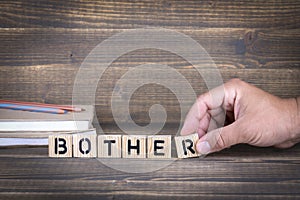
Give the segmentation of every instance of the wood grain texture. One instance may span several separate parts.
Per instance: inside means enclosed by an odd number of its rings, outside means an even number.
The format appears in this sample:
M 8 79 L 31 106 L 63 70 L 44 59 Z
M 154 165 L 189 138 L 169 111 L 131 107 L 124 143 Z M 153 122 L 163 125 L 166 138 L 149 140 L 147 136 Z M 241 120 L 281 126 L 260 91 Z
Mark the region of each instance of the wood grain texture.
M 47 158 L 47 148 L 16 148 L 0 149 L 0 192 L 1 198 L 22 199 L 38 198 L 53 199 L 71 198 L 78 199 L 86 198 L 93 199 L 151 199 L 155 198 L 178 199 L 197 199 L 201 198 L 210 199 L 230 199 L 234 198 L 253 199 L 298 199 L 300 195 L 300 174 L 299 170 L 300 146 L 298 145 L 290 149 L 284 150 L 269 148 L 256 148 L 244 145 L 239 145 L 201 159 L 197 158 L 178 160 L 165 168 L 151 173 L 127 173 L 114 170 L 104 165 L 95 159 L 78 159 L 74 158 L 62 159 Z
M 299 56 L 300 49 L 299 45 L 300 41 L 300 27 L 293 29 L 268 29 L 260 30 L 244 28 L 203 28 L 199 27 L 199 29 L 171 29 L 185 34 L 192 38 L 201 44 L 220 68 L 294 68 L 299 66 Z M 0 66 L 5 66 L 8 64 L 11 66 L 18 66 L 60 64 L 71 64 L 78 67 L 91 50 L 102 41 L 117 33 L 121 33 L 124 30 L 106 29 L 75 29 L 53 28 L 0 28 L 0 38 L 1 44 L 0 55 L 6 59 L 1 59 Z M 172 66 L 186 67 L 188 63 L 178 56 L 173 55 L 158 50 L 146 51 L 140 51 L 125 55 L 118 59 L 114 64 L 118 66 L 127 66 L 136 65 L 142 62 L 157 62 L 166 63 Z
M 286 98 L 300 96 L 300 2 L 296 0 L 262 0 L 250 1 L 246 0 L 232 1 L 225 0 L 183 1 L 146 0 L 138 1 L 84 1 L 12 0 L 14 1 L 0 1 L 0 98 L 62 104 L 71 104 L 73 85 L 78 70 L 83 60 L 96 45 L 113 35 L 132 28 L 161 27 L 166 28 L 186 34 L 201 44 L 214 60 L 225 82 L 233 78 L 240 78 L 278 96 Z M 95 159 L 48 159 L 47 148 L 0 149 L 0 199 L 68 199 L 152 199 L 156 198 L 175 199 L 300 199 L 300 189 L 300 146 L 285 150 L 269 148 L 256 148 L 240 145 L 198 160 L 198 158 L 179 160 L 159 171 L 142 174 L 129 174 L 113 170 L 105 166 Z M 129 68 L 150 62 L 169 65 L 174 68 L 190 82 L 197 95 L 208 90 L 203 79 L 186 60 L 168 52 L 150 49 L 131 52 L 114 61 L 98 83 L 95 101 L 98 120 L 106 133 L 124 134 L 114 123 L 111 111 L 111 95 L 116 83 Z M 148 112 L 151 106 L 158 103 L 164 106 L 168 116 L 166 124 L 159 134 L 177 134 L 180 118 L 180 107 L 177 99 L 168 89 L 157 85 L 147 85 L 138 89 L 131 98 L 130 107 L 131 118 L 140 125 L 150 123 Z M 91 79 L 89 83 L 93 83 L 98 80 Z
M 155 1 L 155 2 L 143 0 L 138 2 L 118 1 L 66 1 L 62 2 L 50 1 L 1 1 L 0 5 L 0 99 L 10 99 L 65 104 L 71 103 L 73 86 L 76 74 L 83 60 L 96 45 L 113 35 L 132 28 L 143 28 L 151 26 L 168 28 L 186 34 L 201 44 L 213 59 L 220 71 L 225 82 L 232 78 L 240 78 L 280 97 L 294 97 L 300 95 L 300 58 L 300 31 L 299 21 L 300 5 L 298 1 L 240 1 L 236 2 L 226 1 Z M 113 123 L 110 105 L 111 95 L 116 83 L 129 68 L 145 63 L 150 62 L 169 65 L 186 77 L 198 95 L 208 90 L 201 76 L 196 74 L 190 63 L 178 56 L 161 50 L 147 49 L 128 53 L 115 60 L 99 82 L 95 100 L 98 120 L 104 123 Z M 152 104 L 158 103 L 164 106 L 168 115 L 167 123 L 177 123 L 180 118 L 178 114 L 180 108 L 177 99 L 167 88 L 152 85 L 140 88 L 131 98 L 131 117 L 139 124 L 145 124 L 149 123 L 148 111 Z M 93 83 L 98 80 L 85 80 Z
M 29 101 L 34 101 L 61 104 L 72 104 L 72 99 L 73 85 L 75 77 L 76 71 L 71 65 L 65 65 L 53 66 L 20 67 L 13 68 L 13 74 L 10 67 L 0 67 L 0 89 L 1 97 L 5 99 L 11 99 Z M 300 92 L 299 80 L 300 74 L 300 69 L 295 68 L 293 69 L 220 69 L 224 82 L 234 78 L 240 78 L 257 86 L 271 93 L 285 98 L 299 96 Z M 164 87 L 156 85 L 145 85 L 139 89 L 132 95 L 130 103 L 130 109 L 132 117 L 137 123 L 148 123 L 150 119 L 148 115 L 149 109 L 153 104 L 158 103 L 164 106 L 168 115 L 167 123 L 177 123 L 180 118 L 180 109 L 178 101 L 175 95 L 171 91 Z M 109 70 L 99 82 L 95 100 L 98 120 L 102 123 L 114 123 L 111 111 L 111 95 L 117 81 L 127 70 L 120 67 Z M 197 95 L 207 91 L 207 87 L 204 81 L 201 77 L 194 69 L 178 69 L 178 71 L 186 77 L 193 87 Z M 125 98 L 127 93 L 123 93 Z M 124 110 L 119 111 L 124 113 Z
M 278 0 L 262 1 L 248 1 L 244 0 L 240 1 L 211 1 L 207 0 L 201 1 L 154 1 L 149 0 L 135 1 L 126 1 L 122 0 L 116 1 L 66 1 L 62 2 L 44 0 L 37 2 L 33 0 L 21 1 L 23 0 L 15 0 L 13 1 L 2 1 L 1 6 L 1 27 L 6 28 L 58 27 L 69 28 L 111 28 L 115 29 L 134 28 L 138 28 L 148 26 L 160 26 L 170 28 L 190 29 L 202 27 L 214 27 L 223 28 L 227 27 L 268 28 L 276 28 L 280 29 L 293 28 L 297 27 L 299 20 L 299 2 L 294 0 L 282 1 Z

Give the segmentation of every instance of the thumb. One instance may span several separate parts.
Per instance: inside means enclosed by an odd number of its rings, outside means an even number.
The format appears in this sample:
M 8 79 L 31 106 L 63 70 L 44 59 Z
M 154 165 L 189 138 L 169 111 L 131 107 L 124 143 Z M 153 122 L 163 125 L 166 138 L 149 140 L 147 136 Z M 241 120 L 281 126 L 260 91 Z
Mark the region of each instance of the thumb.
M 196 148 L 199 153 L 204 155 L 210 153 L 216 152 L 229 147 L 236 144 L 240 143 L 240 138 L 237 126 L 235 121 L 235 123 L 229 125 L 218 129 L 213 130 L 209 132 L 199 139 L 196 145 Z

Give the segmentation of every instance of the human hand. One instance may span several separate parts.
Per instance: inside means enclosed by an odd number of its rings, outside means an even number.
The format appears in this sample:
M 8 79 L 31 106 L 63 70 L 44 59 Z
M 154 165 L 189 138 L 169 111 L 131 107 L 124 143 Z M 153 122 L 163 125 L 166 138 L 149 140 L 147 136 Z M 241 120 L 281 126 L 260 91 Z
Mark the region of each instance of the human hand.
M 199 153 L 204 154 L 215 152 L 239 143 L 245 143 L 256 146 L 264 147 L 273 146 L 281 148 L 288 148 L 300 141 L 300 98 L 282 99 L 272 95 L 264 91 L 238 79 L 233 79 L 223 85 L 214 89 L 209 92 L 199 96 L 187 115 L 181 131 L 181 135 L 186 135 L 197 132 L 200 138 L 196 146 Z M 222 113 L 224 114 L 226 110 L 226 121 L 228 125 L 217 129 L 220 120 L 224 122 L 224 116 L 222 119 Z

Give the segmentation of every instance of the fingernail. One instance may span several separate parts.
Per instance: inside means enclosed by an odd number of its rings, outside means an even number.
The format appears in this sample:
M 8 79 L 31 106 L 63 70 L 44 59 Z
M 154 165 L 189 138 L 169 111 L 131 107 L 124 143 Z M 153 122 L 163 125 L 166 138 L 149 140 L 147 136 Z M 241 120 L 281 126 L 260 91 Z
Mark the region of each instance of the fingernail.
M 208 154 L 211 150 L 210 144 L 206 141 L 204 141 L 199 143 L 198 143 L 196 147 L 198 152 L 201 154 Z

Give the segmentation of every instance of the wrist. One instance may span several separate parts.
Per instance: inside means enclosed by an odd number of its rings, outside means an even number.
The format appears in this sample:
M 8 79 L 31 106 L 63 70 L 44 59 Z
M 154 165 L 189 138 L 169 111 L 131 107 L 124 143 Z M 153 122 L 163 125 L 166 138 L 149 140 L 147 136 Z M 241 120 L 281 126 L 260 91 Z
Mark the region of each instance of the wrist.
M 292 99 L 293 103 L 293 105 L 290 117 L 291 117 L 291 125 L 290 129 L 291 137 L 292 140 L 295 140 L 300 138 L 300 97 L 296 98 L 294 98 Z

